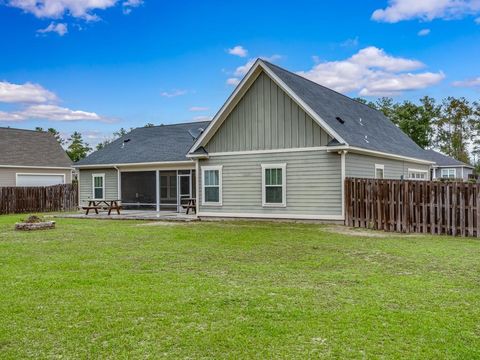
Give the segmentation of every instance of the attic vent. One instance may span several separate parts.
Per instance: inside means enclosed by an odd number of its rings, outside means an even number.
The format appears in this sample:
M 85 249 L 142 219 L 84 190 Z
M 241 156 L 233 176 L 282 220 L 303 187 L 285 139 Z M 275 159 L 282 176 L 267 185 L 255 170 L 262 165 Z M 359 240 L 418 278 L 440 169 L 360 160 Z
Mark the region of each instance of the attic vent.
M 336 117 L 336 119 L 339 123 L 344 124 L 345 122 L 342 118 L 338 117 Z
M 366 134 L 364 139 L 366 143 L 369 143 L 368 137 Z
M 121 149 L 122 148 L 123 149 L 124 148 L 126 143 L 130 142 L 131 139 L 126 139 L 124 140 L 123 141 Z
M 362 118 L 359 118 L 359 122 L 361 126 L 364 126 L 364 123 L 362 122 Z

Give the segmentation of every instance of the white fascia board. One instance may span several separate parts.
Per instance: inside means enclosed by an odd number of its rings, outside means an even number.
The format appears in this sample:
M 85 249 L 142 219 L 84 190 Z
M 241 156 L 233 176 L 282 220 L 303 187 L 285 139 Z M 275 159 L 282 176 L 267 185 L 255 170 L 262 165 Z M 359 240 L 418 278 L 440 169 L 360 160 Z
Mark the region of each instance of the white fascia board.
M 350 152 L 369 155 L 400 160 L 407 161 L 420 164 L 429 165 L 434 165 L 436 162 L 409 157 L 400 155 L 396 155 L 388 153 L 372 150 L 362 148 L 347 146 L 332 146 L 326 151 L 332 152 L 336 152 L 344 150 Z
M 111 168 L 131 166 L 169 166 L 182 165 L 189 164 L 194 165 L 194 161 L 192 160 L 185 160 L 187 161 L 163 162 L 155 162 L 133 163 L 128 163 L 106 164 L 84 165 L 74 165 L 75 168 L 83 169 L 106 168 Z

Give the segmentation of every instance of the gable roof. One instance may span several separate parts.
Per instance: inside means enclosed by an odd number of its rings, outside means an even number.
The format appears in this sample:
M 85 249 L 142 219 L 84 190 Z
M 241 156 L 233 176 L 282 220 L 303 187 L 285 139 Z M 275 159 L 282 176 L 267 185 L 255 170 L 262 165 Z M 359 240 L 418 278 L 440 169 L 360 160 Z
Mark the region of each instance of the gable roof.
M 208 126 L 209 122 L 197 122 L 136 128 L 127 134 L 107 145 L 102 149 L 91 154 L 75 164 L 75 166 L 106 165 L 144 163 L 169 162 L 188 161 L 186 154 L 194 142 L 194 138 L 190 133 L 197 135 Z
M 437 167 L 454 166 L 456 167 L 461 166 L 470 168 L 474 167 L 470 165 L 460 161 L 436 151 L 432 150 L 425 150 L 426 158 L 430 160 L 435 162 Z
M 340 144 L 350 147 L 357 148 L 426 161 L 424 150 L 420 147 L 396 126 L 381 112 L 341 94 L 279 67 L 263 60 L 259 59 L 245 77 L 227 102 L 213 120 L 209 127 L 197 141 L 192 151 L 208 143 L 208 133 L 216 131 L 219 126 L 214 123 L 225 119 L 226 115 L 222 113 L 232 109 L 228 105 L 237 96 L 241 96 L 241 88 L 248 85 L 249 79 L 261 68 L 308 113 L 318 122 L 320 126 L 336 140 L 331 145 L 336 147 Z
M 9 128 L 0 128 L 0 166 L 15 166 L 69 168 L 72 163 L 63 148 L 57 141 L 53 135 L 47 132 Z

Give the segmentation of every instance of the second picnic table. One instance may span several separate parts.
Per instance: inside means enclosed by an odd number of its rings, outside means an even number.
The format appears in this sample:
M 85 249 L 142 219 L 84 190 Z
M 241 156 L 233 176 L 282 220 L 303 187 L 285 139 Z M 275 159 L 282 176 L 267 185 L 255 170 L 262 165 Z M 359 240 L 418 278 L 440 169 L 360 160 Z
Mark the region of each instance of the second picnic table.
M 110 215 L 112 211 L 112 210 L 116 210 L 118 215 L 120 215 L 121 205 L 120 207 L 119 203 L 121 200 L 89 200 L 88 202 L 88 206 L 85 206 L 81 208 L 86 211 L 85 215 L 88 215 L 90 210 L 94 210 L 96 214 L 98 214 L 98 210 L 103 208 L 103 207 L 107 209 L 108 211 L 108 215 Z

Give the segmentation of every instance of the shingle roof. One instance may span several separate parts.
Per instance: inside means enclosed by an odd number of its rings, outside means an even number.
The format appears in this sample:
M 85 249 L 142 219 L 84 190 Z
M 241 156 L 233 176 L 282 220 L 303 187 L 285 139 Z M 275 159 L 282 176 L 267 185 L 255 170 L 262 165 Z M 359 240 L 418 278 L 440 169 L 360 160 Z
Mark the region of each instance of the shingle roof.
M 71 167 L 71 161 L 64 150 L 52 134 L 45 132 L 8 128 L 0 128 L 0 165 L 15 166 L 61 167 Z
M 104 148 L 91 154 L 74 165 L 80 165 L 125 164 L 176 161 L 187 161 L 186 155 L 194 142 L 193 136 L 197 136 L 201 130 L 206 128 L 210 122 L 198 122 L 137 128 L 125 135 L 109 144 Z
M 420 147 L 396 126 L 381 112 L 339 93 L 265 61 L 262 62 L 272 71 L 300 98 L 340 136 L 351 146 L 397 155 L 426 160 L 424 150 Z M 342 119 L 343 123 L 336 118 Z
M 425 150 L 425 155 L 427 159 L 435 162 L 437 166 L 464 166 L 468 167 L 473 168 L 472 166 L 457 160 L 453 158 L 436 151 L 432 150 Z

